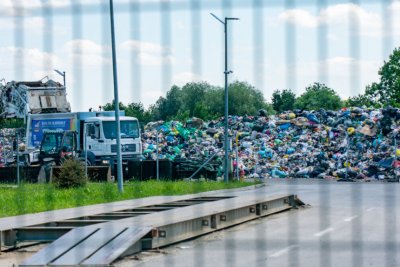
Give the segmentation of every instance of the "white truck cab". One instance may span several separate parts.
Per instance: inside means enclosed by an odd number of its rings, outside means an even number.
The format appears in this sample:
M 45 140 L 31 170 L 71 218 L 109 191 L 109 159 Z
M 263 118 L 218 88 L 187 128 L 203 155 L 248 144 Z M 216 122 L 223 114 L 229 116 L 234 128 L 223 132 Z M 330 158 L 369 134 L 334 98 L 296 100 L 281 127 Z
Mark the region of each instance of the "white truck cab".
M 116 140 L 117 136 L 117 131 L 114 117 L 106 117 L 100 116 L 98 117 L 90 117 L 85 119 L 84 126 L 84 131 L 83 146 L 88 152 L 92 152 L 95 156 L 97 161 L 99 161 L 112 158 L 116 156 L 117 146 Z M 138 120 L 134 117 L 120 116 L 120 129 L 121 151 L 123 159 L 134 159 L 140 158 L 142 149 L 141 146 L 140 129 Z

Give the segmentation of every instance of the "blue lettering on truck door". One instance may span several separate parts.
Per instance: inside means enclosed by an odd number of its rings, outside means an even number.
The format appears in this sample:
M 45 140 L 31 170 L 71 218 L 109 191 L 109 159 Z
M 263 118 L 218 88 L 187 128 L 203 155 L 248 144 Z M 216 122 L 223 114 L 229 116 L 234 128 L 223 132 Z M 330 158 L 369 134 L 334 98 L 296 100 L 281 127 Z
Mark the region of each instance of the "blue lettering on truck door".
M 45 120 L 32 120 L 31 124 L 32 130 L 31 144 L 36 147 L 36 146 L 40 146 L 43 136 L 43 132 L 46 130 L 71 130 L 71 119 L 47 119 Z

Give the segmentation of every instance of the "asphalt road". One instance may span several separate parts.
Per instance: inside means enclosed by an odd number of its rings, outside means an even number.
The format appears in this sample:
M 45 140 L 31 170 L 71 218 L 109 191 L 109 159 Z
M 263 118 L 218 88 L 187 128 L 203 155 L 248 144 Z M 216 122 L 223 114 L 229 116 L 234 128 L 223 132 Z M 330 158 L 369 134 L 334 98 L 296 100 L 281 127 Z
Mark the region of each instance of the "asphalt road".
M 134 266 L 248 266 L 341 266 L 400 266 L 400 225 L 400 211 L 398 203 L 400 199 L 400 184 L 362 183 L 343 183 L 309 180 L 269 181 L 267 186 L 255 190 L 242 192 L 239 194 L 276 194 L 286 192 L 297 194 L 301 200 L 311 206 L 277 214 L 224 230 L 186 242 L 180 243 L 158 251 L 146 252 L 127 258 L 114 264 L 121 267 Z

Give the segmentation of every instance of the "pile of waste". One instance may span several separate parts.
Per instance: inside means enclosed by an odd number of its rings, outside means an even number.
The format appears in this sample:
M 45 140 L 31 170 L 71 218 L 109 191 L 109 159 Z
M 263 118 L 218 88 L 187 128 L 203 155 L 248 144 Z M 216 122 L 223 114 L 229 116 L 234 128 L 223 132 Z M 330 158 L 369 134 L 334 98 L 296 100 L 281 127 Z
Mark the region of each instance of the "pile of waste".
M 70 105 L 66 98 L 66 91 L 64 86 L 52 80 L 48 80 L 45 82 L 41 81 L 12 81 L 5 84 L 0 84 L 0 118 L 24 118 L 28 114 L 48 113 L 67 112 L 71 111 Z
M 382 109 L 353 108 L 336 111 L 327 111 L 322 109 L 317 111 L 304 111 L 296 110 L 277 115 L 267 116 L 265 111 L 260 111 L 257 116 L 229 116 L 229 134 L 232 144 L 230 155 L 234 173 L 238 172 L 242 176 L 258 178 L 283 178 L 287 177 L 296 178 L 310 178 L 339 179 L 346 180 L 397 179 L 400 175 L 397 169 L 400 164 L 400 150 L 397 144 L 400 127 L 400 109 L 390 108 Z M 224 118 L 207 122 L 194 118 L 184 124 L 176 121 L 166 122 L 160 121 L 147 124 L 142 136 L 143 146 L 143 159 L 167 159 L 174 161 L 187 161 L 204 162 L 214 154 L 213 162 L 218 166 L 219 175 L 223 175 L 222 164 L 224 153 L 223 147 L 224 139 Z
M 16 133 L 17 129 L 9 128 L 2 128 L 4 129 L 0 129 L 0 167 L 3 167 L 9 164 L 14 164 L 15 162 L 15 158 L 17 143 Z M 20 131 L 19 134 L 18 142 L 18 146 L 20 150 L 21 151 L 25 150 L 25 145 L 24 138 L 25 140 L 25 135 L 24 133 Z

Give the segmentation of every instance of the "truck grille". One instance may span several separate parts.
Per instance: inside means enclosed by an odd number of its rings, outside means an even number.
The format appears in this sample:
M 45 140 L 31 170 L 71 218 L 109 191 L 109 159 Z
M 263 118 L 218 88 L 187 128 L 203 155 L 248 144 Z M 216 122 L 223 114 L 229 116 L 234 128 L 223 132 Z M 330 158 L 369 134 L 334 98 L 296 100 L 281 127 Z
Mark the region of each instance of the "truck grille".
M 121 147 L 121 152 L 136 152 L 136 144 L 122 144 Z M 117 145 L 111 145 L 111 151 L 112 153 L 116 153 L 117 151 Z

